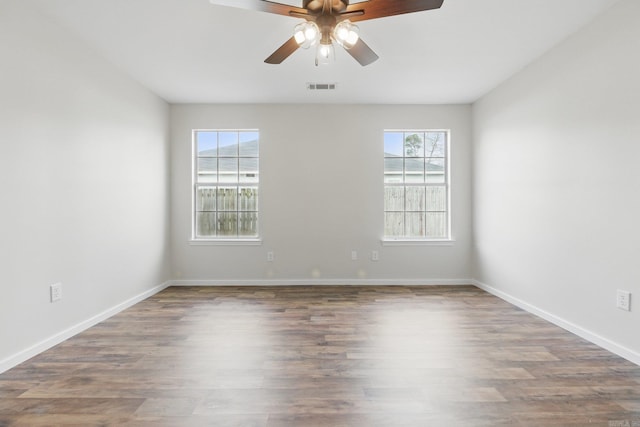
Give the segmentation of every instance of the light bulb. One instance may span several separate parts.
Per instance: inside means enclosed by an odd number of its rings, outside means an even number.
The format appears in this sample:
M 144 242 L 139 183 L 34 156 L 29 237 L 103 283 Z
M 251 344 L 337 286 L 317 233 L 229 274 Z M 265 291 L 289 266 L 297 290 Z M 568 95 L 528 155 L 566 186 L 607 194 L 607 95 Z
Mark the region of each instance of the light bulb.
M 304 33 L 306 40 L 315 40 L 318 34 L 317 27 L 313 25 L 307 25 L 307 26 Z
M 359 39 L 359 35 L 358 32 L 352 30 L 348 32 L 348 36 L 346 38 L 346 43 L 352 47 L 353 46 L 357 43 Z
M 344 42 L 345 41 L 346 41 L 349 35 L 349 31 L 343 26 L 341 27 L 336 29 L 336 31 L 337 39 Z

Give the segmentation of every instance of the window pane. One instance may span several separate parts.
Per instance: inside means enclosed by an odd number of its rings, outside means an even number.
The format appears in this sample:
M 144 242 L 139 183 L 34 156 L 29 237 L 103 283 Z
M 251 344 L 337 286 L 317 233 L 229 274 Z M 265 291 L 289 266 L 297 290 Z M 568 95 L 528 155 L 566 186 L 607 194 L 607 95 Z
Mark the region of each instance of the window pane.
M 258 183 L 258 164 L 259 166 L 258 158 L 239 158 L 239 181 L 242 183 Z
M 425 159 L 421 158 L 405 158 L 405 182 L 410 183 L 423 183 L 425 179 Z
M 385 186 L 385 192 L 384 211 L 404 211 L 404 187 L 398 186 Z
M 396 183 L 403 182 L 403 158 L 385 158 L 384 161 L 385 170 L 384 173 L 384 181 L 388 183 Z
M 237 188 L 219 188 L 217 192 L 217 207 L 219 211 L 235 211 L 237 206 Z
M 390 236 L 399 237 L 404 235 L 404 213 L 387 212 L 389 213 L 385 213 L 384 236 Z
M 199 187 L 196 193 L 196 211 L 200 212 L 205 211 L 211 212 L 216 210 L 216 187 Z
M 426 214 L 426 233 L 427 237 L 434 238 L 447 238 L 447 224 L 446 213 L 435 213 L 431 212 Z
M 426 223 L 425 213 L 406 213 L 406 221 L 407 237 L 424 237 L 426 233 L 426 228 L 425 221 Z
M 218 213 L 218 223 L 217 234 L 220 236 L 233 236 L 237 235 L 237 216 L 238 214 L 234 212 L 232 213 L 224 212 L 226 213 Z
M 196 237 L 208 237 L 216 235 L 216 217 L 215 213 L 207 212 L 198 212 L 196 215 Z
M 259 140 L 258 132 L 239 132 L 239 155 L 245 157 L 258 157 L 259 150 L 258 145 L 259 147 L 258 138 Z
M 239 203 L 238 211 L 258 211 L 258 187 L 247 187 L 245 188 L 240 188 Z
M 217 148 L 217 132 L 213 131 L 197 131 L 196 134 L 197 156 L 216 156 Z
M 403 132 L 385 132 L 384 137 L 384 153 L 385 157 L 394 157 L 398 156 L 401 157 L 404 155 L 403 140 Z
M 213 183 L 217 182 L 217 158 L 197 158 L 197 167 L 198 171 L 197 180 L 200 183 Z
M 227 183 L 234 183 L 238 182 L 238 158 L 219 158 L 219 181 Z
M 446 187 L 442 186 L 430 186 L 426 188 L 426 211 L 437 211 L 444 212 L 447 210 Z
M 239 214 L 238 235 L 245 236 L 258 236 L 258 216 L 257 212 L 241 212 Z
M 426 148 L 425 153 L 426 157 L 445 157 L 446 137 L 446 132 L 426 132 Z
M 223 157 L 231 157 L 238 156 L 238 132 L 219 132 L 218 152 L 218 156 Z
M 411 186 L 407 186 L 406 191 L 406 198 L 405 211 L 425 211 L 425 188 L 421 186 L 419 187 Z
M 404 151 L 406 157 L 424 157 L 424 133 L 405 133 L 404 140 Z
M 427 183 L 445 183 L 445 160 L 440 158 L 429 158 L 427 160 L 426 167 L 427 171 L 426 180 Z

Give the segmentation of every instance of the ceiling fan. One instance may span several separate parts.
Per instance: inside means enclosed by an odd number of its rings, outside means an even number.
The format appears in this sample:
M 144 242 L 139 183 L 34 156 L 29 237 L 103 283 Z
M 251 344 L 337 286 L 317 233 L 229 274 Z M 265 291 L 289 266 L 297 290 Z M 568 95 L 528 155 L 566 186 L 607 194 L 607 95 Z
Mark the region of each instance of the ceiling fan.
M 264 0 L 210 0 L 210 4 L 227 6 L 301 18 L 306 21 L 294 27 L 294 35 L 264 61 L 270 64 L 280 64 L 300 47 L 305 48 L 317 46 L 316 64 L 329 62 L 334 54 L 333 42 L 338 43 L 355 59 L 364 67 L 377 60 L 378 56 L 359 36 L 359 29 L 353 22 L 441 8 L 444 0 L 368 0 L 350 4 L 348 0 L 302 0 L 302 7 Z

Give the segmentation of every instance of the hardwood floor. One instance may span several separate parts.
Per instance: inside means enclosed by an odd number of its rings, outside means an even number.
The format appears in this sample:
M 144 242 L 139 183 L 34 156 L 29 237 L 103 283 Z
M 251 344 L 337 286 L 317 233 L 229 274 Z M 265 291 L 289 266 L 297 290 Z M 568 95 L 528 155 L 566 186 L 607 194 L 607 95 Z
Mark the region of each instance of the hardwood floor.
M 0 426 L 304 426 L 606 426 L 640 426 L 640 371 L 639 367 L 474 287 L 265 287 L 169 288 L 0 376 Z

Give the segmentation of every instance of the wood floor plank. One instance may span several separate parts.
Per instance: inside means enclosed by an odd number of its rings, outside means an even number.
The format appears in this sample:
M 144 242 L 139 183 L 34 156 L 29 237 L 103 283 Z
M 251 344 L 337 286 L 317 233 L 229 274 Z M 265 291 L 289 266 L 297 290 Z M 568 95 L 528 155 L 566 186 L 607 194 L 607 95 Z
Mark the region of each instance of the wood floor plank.
M 562 427 L 593 425 L 607 427 L 617 422 L 640 426 L 640 367 L 635 365 L 472 286 L 443 287 L 382 286 L 272 287 L 228 287 L 171 287 L 18 366 L 0 375 L 0 426 L 99 426 L 164 427 L 217 426 L 277 427 L 350 426 L 359 427 L 396 426 L 505 426 Z

